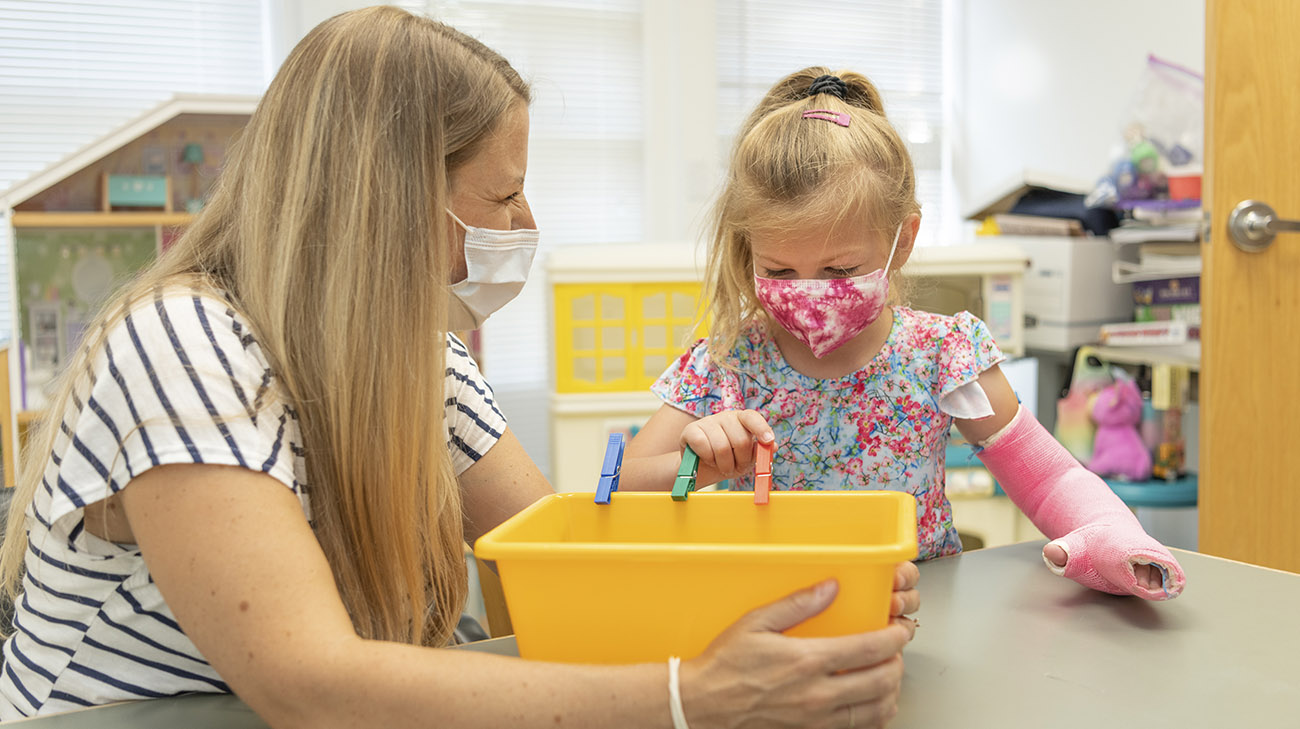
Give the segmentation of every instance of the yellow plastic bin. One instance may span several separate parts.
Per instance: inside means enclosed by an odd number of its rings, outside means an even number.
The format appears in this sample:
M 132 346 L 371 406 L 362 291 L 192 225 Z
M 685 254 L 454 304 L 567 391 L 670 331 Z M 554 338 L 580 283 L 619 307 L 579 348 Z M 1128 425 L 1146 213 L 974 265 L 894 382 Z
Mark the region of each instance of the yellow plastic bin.
M 887 623 L 895 566 L 917 555 L 916 504 L 911 495 L 893 492 L 776 492 L 766 506 L 756 506 L 749 493 L 694 493 L 685 502 L 674 502 L 667 493 L 615 493 L 609 506 L 596 505 L 590 493 L 557 494 L 543 499 L 477 540 L 476 553 L 482 559 L 496 561 L 521 656 L 537 660 L 591 663 L 631 663 L 698 656 L 724 628 L 752 609 L 831 577 L 839 581 L 839 596 L 827 611 L 788 632 L 795 636 L 832 636 L 882 629 Z

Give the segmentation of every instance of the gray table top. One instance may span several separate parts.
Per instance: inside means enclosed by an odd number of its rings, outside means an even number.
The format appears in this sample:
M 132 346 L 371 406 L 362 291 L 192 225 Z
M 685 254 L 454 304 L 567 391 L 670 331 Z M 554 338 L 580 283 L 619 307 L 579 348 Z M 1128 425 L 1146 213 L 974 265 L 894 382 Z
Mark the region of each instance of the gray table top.
M 1300 630 L 1296 624 L 1300 595 L 1300 576 L 1176 550 L 1188 587 L 1178 599 L 1161 604 L 1090 591 L 1048 572 L 1041 559 L 1042 541 L 972 552 L 922 565 L 920 628 L 904 655 L 906 672 L 895 729 L 1039 727 L 1066 729 L 1089 727 L 1300 727 Z
M 1300 728 L 1300 631 L 1293 622 L 1300 599 L 1300 576 L 1180 551 L 1177 555 L 1187 575 L 1188 589 L 1176 601 L 1155 604 L 1093 592 L 1049 573 L 1039 557 L 1043 541 L 977 551 L 922 564 L 920 629 L 905 653 L 906 675 L 895 729 L 1049 727 L 1053 729 L 1143 727 L 1223 727 L 1251 725 Z M 204 695 L 119 704 L 19 722 L 34 729 L 90 729 L 188 727 L 195 729 L 264 729 L 266 725 L 233 695 Z M 474 644 L 469 649 L 514 655 L 514 641 L 508 638 Z

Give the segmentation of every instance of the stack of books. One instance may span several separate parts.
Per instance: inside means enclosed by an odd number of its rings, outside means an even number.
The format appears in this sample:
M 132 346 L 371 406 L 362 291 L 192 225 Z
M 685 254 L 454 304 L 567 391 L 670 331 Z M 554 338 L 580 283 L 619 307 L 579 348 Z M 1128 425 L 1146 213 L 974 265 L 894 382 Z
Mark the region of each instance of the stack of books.
M 1199 221 L 1155 224 L 1139 222 L 1123 225 L 1110 232 L 1111 241 L 1117 245 L 1138 245 L 1138 261 L 1117 261 L 1112 268 L 1112 279 L 1117 283 L 1124 283 L 1159 280 L 1200 275 L 1201 267 Z
M 1145 323 L 1166 322 L 1182 322 L 1187 324 L 1188 339 L 1199 339 L 1201 323 L 1200 278 L 1190 277 L 1138 283 L 1134 283 L 1135 322 Z
M 979 234 L 986 235 L 1073 236 L 1084 236 L 1085 232 L 1080 221 L 1075 219 L 1034 215 L 1027 215 L 1007 213 L 995 213 L 985 218 Z
M 1201 327 L 1200 280 L 1197 276 L 1163 280 L 1138 282 L 1133 284 L 1135 310 L 1134 323 L 1104 325 L 1101 329 L 1100 341 L 1106 345 L 1130 346 L 1177 345 L 1199 340 Z
M 1133 212 L 1135 218 L 1109 233 L 1115 245 L 1136 245 L 1138 249 L 1137 261 L 1117 261 L 1112 267 L 1112 279 L 1117 283 L 1133 283 L 1134 324 L 1108 325 L 1102 328 L 1101 342 L 1110 345 L 1176 345 L 1199 341 L 1201 324 L 1200 289 L 1201 258 L 1200 249 L 1201 207 L 1168 209 L 1156 206 L 1150 209 L 1137 208 Z

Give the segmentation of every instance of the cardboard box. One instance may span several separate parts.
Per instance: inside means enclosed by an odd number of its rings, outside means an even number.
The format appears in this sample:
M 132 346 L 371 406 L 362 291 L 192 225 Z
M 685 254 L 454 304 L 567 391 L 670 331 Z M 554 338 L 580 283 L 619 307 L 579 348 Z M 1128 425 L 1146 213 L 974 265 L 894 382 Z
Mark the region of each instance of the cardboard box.
M 1112 263 L 1117 260 L 1135 260 L 1136 252 L 1130 247 L 1115 246 L 1103 237 L 1031 236 L 999 236 L 997 241 L 1017 244 L 1029 259 L 1029 269 L 1024 276 L 1025 344 L 1030 349 L 1068 352 L 1079 346 L 1096 342 L 1101 324 L 1132 321 L 1134 305 L 1129 284 L 1115 284 L 1111 277 Z

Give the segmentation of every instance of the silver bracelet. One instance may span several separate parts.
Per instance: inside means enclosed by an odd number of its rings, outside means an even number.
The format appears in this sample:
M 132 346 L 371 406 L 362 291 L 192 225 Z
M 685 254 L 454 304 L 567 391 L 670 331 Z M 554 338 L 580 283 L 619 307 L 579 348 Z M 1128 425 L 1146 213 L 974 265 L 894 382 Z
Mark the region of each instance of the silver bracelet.
M 670 712 L 674 729 L 689 729 L 684 712 L 681 697 L 680 688 L 679 673 L 681 658 L 674 656 L 668 659 L 669 679 Z

